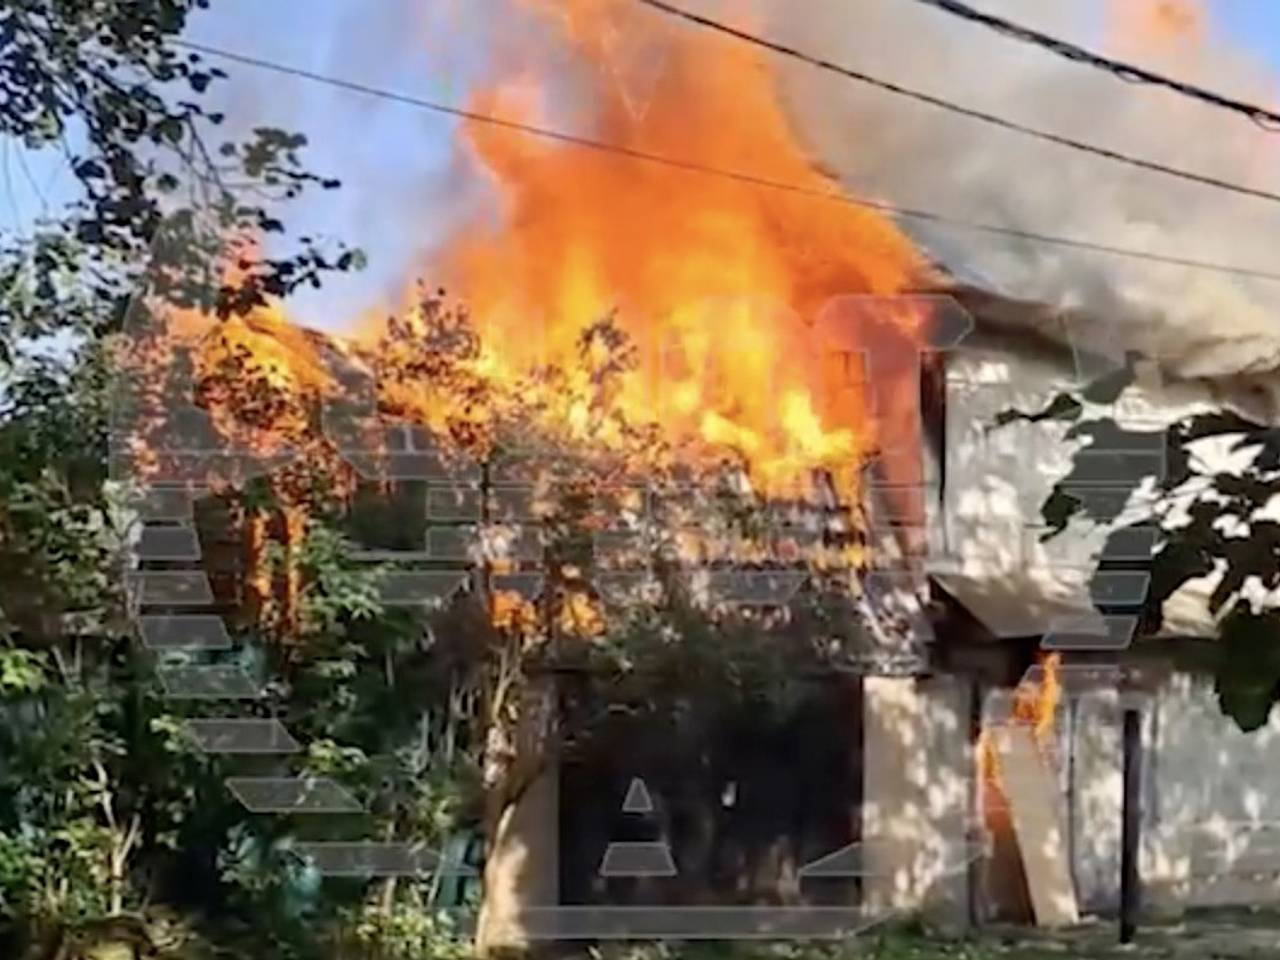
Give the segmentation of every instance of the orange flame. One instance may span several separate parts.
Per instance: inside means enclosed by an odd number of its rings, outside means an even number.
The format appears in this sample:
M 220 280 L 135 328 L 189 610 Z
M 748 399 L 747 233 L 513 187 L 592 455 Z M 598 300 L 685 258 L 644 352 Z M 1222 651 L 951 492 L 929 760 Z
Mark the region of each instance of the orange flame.
M 819 171 L 793 135 L 766 66 L 752 48 L 696 30 L 681 29 L 624 0 L 521 0 L 522 10 L 554 40 L 554 70 L 518 66 L 472 96 L 475 112 L 563 127 L 546 119 L 551 88 L 571 76 L 594 121 L 575 128 L 618 149 L 607 151 L 533 137 L 508 126 L 469 122 L 462 127 L 462 145 L 495 187 L 499 217 L 459 224 L 443 242 L 429 268 L 471 312 L 480 346 L 443 377 L 429 355 L 428 321 L 419 302 L 395 322 L 414 336 L 368 338 L 359 346 L 330 344 L 373 370 L 383 411 L 414 418 L 434 430 L 482 433 L 506 398 L 530 396 L 562 435 L 609 450 L 638 435 L 625 426 L 657 427 L 661 446 L 686 462 L 717 463 L 729 452 L 745 467 L 752 489 L 768 495 L 805 495 L 816 471 L 828 473 L 846 506 L 853 504 L 858 473 L 876 444 L 876 426 L 857 375 L 846 369 L 851 345 L 867 344 L 868 331 L 841 331 L 843 366 L 836 370 L 813 340 L 814 316 L 831 298 L 857 294 L 892 297 L 926 277 L 926 261 L 892 222 L 868 207 L 842 202 L 840 186 Z M 243 411 L 255 412 L 250 427 L 317 453 L 315 400 L 337 385 L 313 336 L 289 324 L 278 304 L 222 324 L 186 323 L 187 332 L 204 334 L 196 369 L 214 392 L 201 398 L 224 436 L 243 432 Z M 588 633 L 599 631 L 598 611 L 571 591 L 562 629 Z M 584 338 L 609 316 L 636 349 L 621 371 L 612 368 L 610 332 Z M 800 188 L 784 190 L 638 158 L 637 153 L 666 157 Z M 907 308 L 893 323 L 897 344 L 920 342 L 925 318 Z M 507 597 L 494 618 L 515 623 L 527 612 L 517 598 Z M 639 52 L 661 67 L 649 76 L 622 68 Z M 255 557 L 270 534 L 256 517 L 249 532 Z M 881 429 L 901 446 L 910 424 L 885 421 Z M 549 365 L 561 372 L 550 388 L 528 374 Z M 285 609 L 291 618 L 299 587 L 293 579 L 285 586 Z M 296 544 L 302 524 L 291 514 L 282 539 Z M 251 361 L 254 390 L 234 370 L 245 357 Z M 251 243 L 230 252 L 232 261 L 256 256 Z M 894 369 L 889 379 L 908 383 L 911 371 Z M 877 383 L 878 403 L 895 394 Z M 610 416 L 593 413 L 602 396 Z M 908 485 L 916 476 L 889 477 Z
M 813 314 L 829 297 L 852 293 L 890 295 L 901 291 L 923 272 L 921 256 L 889 220 L 867 209 L 539 138 L 473 121 L 463 128 L 470 154 L 493 179 L 501 205 L 499 223 L 469 222 L 455 231 L 439 254 L 438 273 L 473 310 L 488 344 L 491 369 L 501 377 L 539 361 L 580 367 L 574 353 L 583 327 L 611 313 L 639 348 L 641 370 L 626 380 L 615 401 L 632 420 L 659 419 L 668 438 L 736 450 L 766 489 L 791 482 L 806 470 L 858 461 L 872 444 L 860 397 L 829 391 L 808 342 Z M 609 0 L 523 0 L 536 25 L 551 32 L 561 56 L 596 120 L 586 135 L 630 151 L 682 159 L 837 195 L 840 189 L 817 170 L 789 128 L 765 64 L 746 46 L 698 31 L 676 29 L 635 5 Z M 515 69 L 473 97 L 472 110 L 547 126 L 553 75 Z M 564 414 L 572 426 L 581 410 Z
M 1010 716 L 1000 722 L 1030 727 L 1040 748 L 1047 750 L 1050 746 L 1058 707 L 1061 701 L 1062 688 L 1060 678 L 1061 654 L 1053 653 L 1039 657 L 1040 671 L 1039 680 L 1024 679 L 1014 691 Z M 984 729 L 980 735 L 977 747 L 977 758 L 981 782 L 993 784 L 998 788 L 999 778 L 998 758 L 989 731 Z
M 1051 749 L 1057 711 L 1062 693 L 1060 677 L 1061 655 L 1054 653 L 1039 657 L 1041 672 L 1038 680 L 1024 679 L 1014 691 L 1011 714 L 999 722 L 1030 727 L 1041 750 L 1046 752 Z M 976 747 L 977 774 L 982 798 L 982 813 L 986 827 L 992 834 L 1009 836 L 1012 828 L 1008 818 L 1008 801 L 1002 788 L 999 758 L 991 729 L 984 729 L 980 734 Z
M 1060 679 L 1061 654 L 1053 653 L 1040 658 L 1041 677 L 1038 681 L 1024 680 L 1016 690 L 1013 711 L 1013 722 L 1031 726 L 1038 742 L 1044 746 L 1053 732 L 1057 709 L 1060 703 L 1062 690 Z
M 458 224 L 428 267 L 466 305 L 481 335 L 481 353 L 467 363 L 469 416 L 483 422 L 503 395 L 525 395 L 530 369 L 553 365 L 565 378 L 538 400 L 558 428 L 575 439 L 606 445 L 621 443 L 618 424 L 657 425 L 664 442 L 688 458 L 715 461 L 730 451 L 747 467 L 753 488 L 768 494 L 803 494 L 816 469 L 829 472 L 845 500 L 853 500 L 857 474 L 876 445 L 876 428 L 857 371 L 832 366 L 813 332 L 816 311 L 835 296 L 900 294 L 927 275 L 926 261 L 890 220 L 869 208 L 841 202 L 840 186 L 819 172 L 789 127 L 770 74 L 754 49 L 719 36 L 678 28 L 623 0 L 521 0 L 521 6 L 558 46 L 555 70 L 516 69 L 473 95 L 473 110 L 513 120 L 542 121 L 552 82 L 574 76 L 595 120 L 586 135 L 618 147 L 612 152 L 541 139 L 506 126 L 470 121 L 462 127 L 462 139 L 478 169 L 489 175 L 500 201 L 499 217 Z M 252 357 L 255 375 L 286 398 L 325 393 L 333 383 L 308 335 L 291 325 L 274 303 L 214 328 L 199 356 L 203 376 L 243 354 Z M 417 375 L 378 383 L 385 407 L 439 429 L 454 415 L 459 401 L 420 368 Z M 610 315 L 635 348 L 623 375 L 612 377 L 607 400 L 611 417 L 592 417 L 608 338 L 584 338 L 584 331 Z M 276 403 L 268 432 L 275 440 L 310 430 L 304 404 Z M 799 187 L 793 192 L 635 158 L 637 151 Z M 633 43 L 662 67 L 644 81 L 617 67 L 634 54 Z M 893 322 L 903 343 L 920 341 L 924 319 L 908 307 Z M 226 397 L 206 397 L 221 433 L 234 434 Z M 256 255 L 253 243 L 240 240 L 231 252 L 231 272 Z M 842 356 L 854 345 L 885 334 L 851 330 L 840 335 Z M 910 424 L 884 422 L 899 446 Z M 402 361 L 392 350 L 373 364 L 395 369 Z M 906 369 L 890 371 L 890 380 L 911 379 Z M 422 324 L 412 307 L 403 322 Z M 878 385 L 880 402 L 894 392 Z
M 1025 876 L 1021 882 L 1012 881 L 1021 869 L 1020 853 L 1016 843 L 1009 801 L 1003 787 L 1000 761 L 992 728 L 983 728 L 975 748 L 980 810 L 983 825 L 994 845 L 993 854 L 1005 870 L 999 874 L 1000 882 L 1007 885 L 1007 895 L 1023 903 L 1022 912 L 1031 909 L 1026 899 Z M 1039 679 L 1024 679 L 1015 690 L 1009 718 L 1000 718 L 997 722 L 1030 727 L 1042 754 L 1047 755 L 1052 749 L 1055 719 L 1062 692 L 1060 677 L 1061 655 L 1055 653 L 1039 657 L 1041 669 Z

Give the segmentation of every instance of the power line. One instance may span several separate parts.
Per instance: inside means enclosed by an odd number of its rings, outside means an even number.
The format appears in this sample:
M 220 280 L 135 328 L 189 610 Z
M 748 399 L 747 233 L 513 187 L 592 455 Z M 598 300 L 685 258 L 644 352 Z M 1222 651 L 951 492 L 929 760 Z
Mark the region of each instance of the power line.
M 335 77 L 196 42 L 175 40 L 174 45 L 210 56 L 280 74 L 309 80 L 344 90 L 603 153 L 799 195 L 833 201 L 915 221 L 1020 240 L 1243 277 L 1280 281 L 1280 272 L 1164 254 L 1081 239 L 1051 235 L 1006 226 L 956 218 L 930 211 L 849 196 L 838 190 L 824 190 L 741 171 L 722 168 L 689 159 L 668 156 L 558 130 L 486 114 L 347 79 Z
M 1093 155 L 1142 170 L 1253 198 L 1280 203 L 1280 194 L 1157 162 L 1018 122 L 870 75 L 805 52 L 799 49 L 741 29 L 661 0 L 636 0 L 641 4 L 708 29 L 875 88 L 1004 130 Z M 951 0 L 917 0 L 926 3 L 943 3 Z
M 1010 38 L 1038 46 L 1068 60 L 1107 71 L 1125 82 L 1155 85 L 1216 107 L 1241 114 L 1267 131 L 1280 131 L 1280 114 L 1251 103 L 1231 98 L 1208 89 L 1171 78 L 1122 61 L 1111 59 L 1050 35 L 983 12 L 959 0 L 914 0 L 922 4 L 990 28 Z

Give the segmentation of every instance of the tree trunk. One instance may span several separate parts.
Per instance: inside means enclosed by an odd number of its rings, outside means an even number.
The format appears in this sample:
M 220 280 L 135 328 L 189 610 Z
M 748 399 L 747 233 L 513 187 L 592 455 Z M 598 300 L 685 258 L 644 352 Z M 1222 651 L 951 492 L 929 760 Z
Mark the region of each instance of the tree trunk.
M 490 778 L 486 831 L 487 849 L 483 880 L 483 897 L 476 931 L 476 952 L 481 956 L 528 949 L 535 938 L 521 912 L 528 908 L 554 906 L 558 901 L 559 767 L 557 753 L 557 692 L 554 677 L 541 676 L 524 683 L 512 736 L 495 728 L 488 747 L 492 755 L 486 765 Z

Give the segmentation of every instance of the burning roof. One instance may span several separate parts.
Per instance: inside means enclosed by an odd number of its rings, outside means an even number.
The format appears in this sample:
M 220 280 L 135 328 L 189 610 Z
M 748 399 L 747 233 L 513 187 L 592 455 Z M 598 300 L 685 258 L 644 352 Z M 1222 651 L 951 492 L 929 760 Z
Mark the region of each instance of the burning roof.
M 496 70 L 471 96 L 474 112 L 539 123 L 568 111 L 612 151 L 533 137 L 508 126 L 469 121 L 460 127 L 458 147 L 464 163 L 486 188 L 480 213 L 450 225 L 418 272 L 448 286 L 448 297 L 410 287 L 394 318 L 352 329 L 350 342 L 299 332 L 276 304 L 222 326 L 198 350 L 197 365 L 214 425 L 229 436 L 240 428 L 218 412 L 233 400 L 287 443 L 320 436 L 303 397 L 349 404 L 352 383 L 364 382 L 363 411 L 401 417 L 474 451 L 492 443 L 508 412 L 518 409 L 563 446 L 623 453 L 633 467 L 734 465 L 755 489 L 774 497 L 811 496 L 814 475 L 824 476 L 844 504 L 856 503 L 866 462 L 880 455 L 889 483 L 907 487 L 923 480 L 918 456 L 884 458 L 885 449 L 919 451 L 917 348 L 935 342 L 940 312 L 918 292 L 945 292 L 972 315 L 987 338 L 1003 336 L 1011 354 L 1048 352 L 1072 369 L 1071 344 L 1107 344 L 1104 352 L 1136 350 L 1158 357 L 1168 378 L 1189 380 L 1196 403 L 1230 403 L 1268 422 L 1280 415 L 1280 337 L 1259 338 L 1257 324 L 1229 325 L 1219 332 L 1139 311 L 1125 298 L 1072 307 L 1061 298 L 1017 298 L 955 279 L 972 261 L 948 251 L 958 273 L 948 276 L 902 226 L 868 206 L 841 202 L 842 187 L 816 163 L 809 143 L 830 144 L 786 102 L 787 78 L 753 49 L 707 32 L 669 29 L 641 7 L 612 0 L 521 0 L 519 17 L 498 26 Z M 823 151 L 825 166 L 845 172 L 848 144 L 876 156 L 903 131 L 853 122 L 839 151 Z M 642 38 L 662 67 L 638 79 L 617 46 L 628 36 Z M 629 155 L 681 157 L 720 171 L 749 167 L 754 177 L 795 186 L 794 191 Z M 231 373 L 250 371 L 261 396 L 249 397 Z M 867 354 L 895 359 L 870 372 Z M 517 20 L 522 45 L 506 48 Z

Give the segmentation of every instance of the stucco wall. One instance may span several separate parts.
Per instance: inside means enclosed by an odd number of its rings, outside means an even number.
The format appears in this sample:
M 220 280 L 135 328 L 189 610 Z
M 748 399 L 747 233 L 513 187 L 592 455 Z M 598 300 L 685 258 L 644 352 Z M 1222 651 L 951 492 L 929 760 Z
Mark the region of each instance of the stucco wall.
M 1152 907 L 1264 904 L 1274 905 L 1280 897 L 1280 713 L 1273 713 L 1268 724 L 1257 732 L 1243 733 L 1219 709 L 1210 680 L 1182 675 L 1173 677 L 1162 690 L 1152 715 L 1150 766 L 1147 787 L 1143 871 Z
M 973 756 L 968 744 L 968 686 L 955 677 L 867 677 L 864 681 L 864 748 L 862 850 L 864 875 L 864 907 L 871 916 L 924 911 L 935 923 L 961 927 L 967 919 L 969 862 L 971 850 Z
M 1085 615 L 1092 609 L 1087 587 L 1110 529 L 1150 518 L 1151 498 L 1140 489 L 1111 528 L 1076 519 L 1047 543 L 1039 540 L 1046 530 L 1040 509 L 1058 481 L 1070 472 L 1073 458 L 1085 441 L 1065 439 L 1070 425 L 1057 420 L 1017 421 L 996 427 L 997 415 L 1007 410 L 1042 411 L 1057 394 L 1078 387 L 1077 363 L 1070 352 L 978 334 L 947 356 L 945 474 L 940 510 L 944 540 L 932 556 L 932 570 L 939 581 L 999 637 L 1044 634 L 1056 619 Z M 1127 429 L 1153 431 L 1189 415 L 1216 407 L 1211 388 L 1193 383 L 1163 384 L 1154 371 L 1144 371 L 1113 405 L 1087 407 L 1085 417 L 1109 416 Z M 1204 602 L 1212 588 L 1212 579 L 1188 584 L 1164 605 L 1169 634 L 1212 635 L 1214 626 Z M 1196 451 L 1218 468 L 1237 470 L 1247 465 L 1248 457 L 1229 457 L 1221 448 Z
M 1280 710 L 1261 731 L 1245 734 L 1220 712 L 1210 678 L 1174 673 L 1142 705 L 1142 842 L 1140 854 L 1144 908 L 1157 914 L 1177 913 L 1190 907 L 1274 905 L 1280 901 Z M 1057 800 L 1067 831 L 1072 874 L 1082 910 L 1108 916 L 1118 910 L 1123 780 L 1120 698 L 1114 689 L 1084 691 L 1064 700 L 1055 719 L 1056 740 L 1049 754 L 1059 785 Z M 990 694 L 984 704 L 984 725 L 990 727 L 1001 720 L 1000 696 Z

